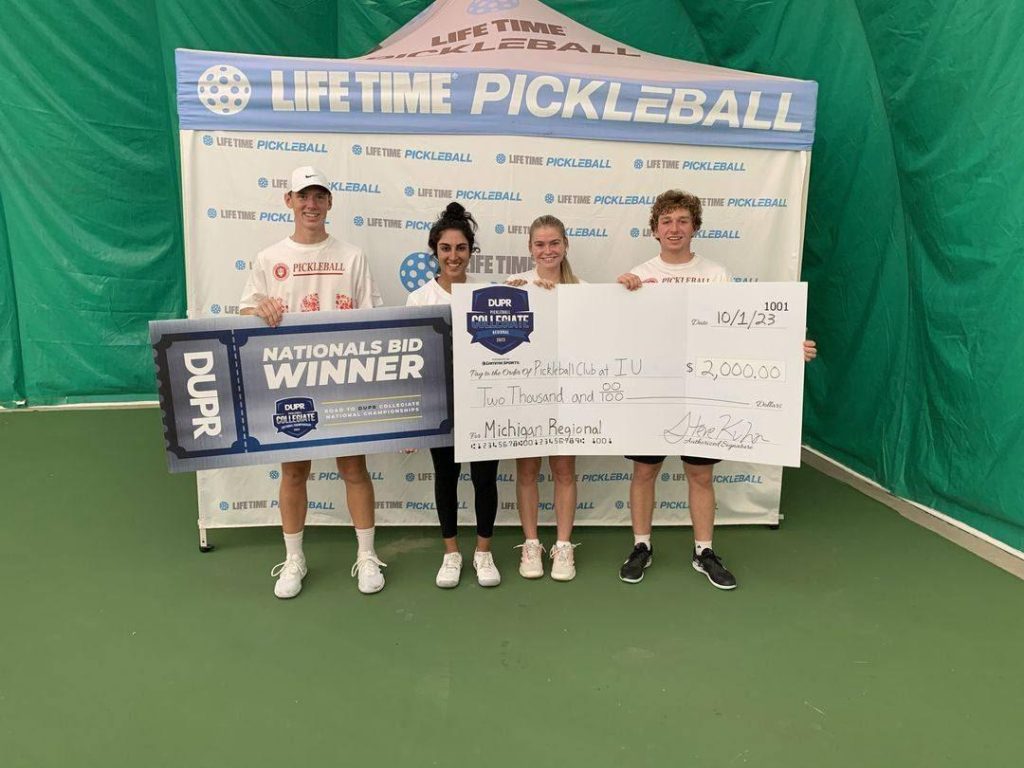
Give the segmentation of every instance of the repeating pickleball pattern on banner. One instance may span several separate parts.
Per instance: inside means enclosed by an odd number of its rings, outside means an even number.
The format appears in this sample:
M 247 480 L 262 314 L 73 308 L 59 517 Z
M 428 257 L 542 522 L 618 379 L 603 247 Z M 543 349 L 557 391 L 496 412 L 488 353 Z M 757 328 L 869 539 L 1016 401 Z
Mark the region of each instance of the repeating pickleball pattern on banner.
M 404 304 L 407 292 L 431 277 L 426 231 L 450 201 L 462 203 L 480 221 L 480 253 L 473 258 L 469 271 L 496 280 L 532 267 L 526 244 L 529 224 L 538 215 L 551 212 L 566 222 L 571 258 L 583 277 L 593 282 L 613 280 L 618 274 L 657 254 L 658 247 L 649 230 L 649 209 L 659 191 L 676 187 L 697 193 L 704 202 L 704 224 L 694 241 L 697 252 L 724 264 L 738 280 L 797 280 L 803 228 L 802 200 L 809 160 L 807 153 L 518 137 L 352 136 L 201 132 L 182 133 L 182 154 L 186 175 L 186 248 L 190 254 L 212 254 L 209 258 L 188 257 L 188 303 L 192 315 L 235 311 L 242 281 L 258 251 L 292 232 L 292 215 L 282 200 L 290 171 L 299 164 L 318 165 L 331 179 L 334 203 L 327 222 L 330 232 L 367 250 L 386 304 Z
M 194 317 L 237 312 L 237 302 L 256 252 L 291 233 L 293 221 L 282 199 L 290 170 L 300 164 L 318 165 L 331 179 L 334 204 L 329 216 L 330 232 L 365 249 L 387 306 L 404 304 L 408 292 L 434 276 L 426 241 L 430 224 L 451 200 L 465 205 L 480 222 L 480 253 L 473 257 L 471 271 L 494 282 L 531 267 L 527 246 L 528 225 L 538 215 L 551 212 L 567 224 L 573 268 L 588 282 L 606 282 L 658 252 L 647 221 L 655 194 L 667 188 L 683 188 L 704 199 L 704 224 L 694 244 L 698 253 L 725 264 L 738 280 L 798 280 L 809 153 L 521 137 L 443 136 L 391 136 L 189 131 L 182 132 L 189 312 Z M 200 520 L 204 527 L 276 524 L 278 467 L 202 472 L 199 477 Z M 377 491 L 380 524 L 435 523 L 430 456 L 422 452 L 409 456 L 372 456 L 369 460 Z M 779 468 L 723 462 L 716 471 L 721 523 L 776 523 L 781 479 Z M 620 457 L 579 459 L 580 524 L 620 524 L 628 520 L 628 489 L 631 465 Z M 309 490 L 311 524 L 347 523 L 341 481 L 331 462 L 316 462 Z M 659 523 L 687 523 L 686 488 L 678 458 L 665 463 L 656 512 Z M 498 522 L 515 523 L 514 465 L 503 461 L 499 483 L 502 507 Z M 549 477 L 544 477 L 542 521 L 553 520 Z M 464 491 L 464 522 L 472 521 L 471 490 Z M 670 338 L 670 329 L 654 329 Z

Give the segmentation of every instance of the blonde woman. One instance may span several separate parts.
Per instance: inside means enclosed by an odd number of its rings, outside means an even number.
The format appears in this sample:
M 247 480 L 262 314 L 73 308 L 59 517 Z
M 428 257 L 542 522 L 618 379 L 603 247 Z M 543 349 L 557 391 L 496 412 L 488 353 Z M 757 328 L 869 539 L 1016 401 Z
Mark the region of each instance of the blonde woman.
M 567 258 L 568 240 L 564 224 L 555 216 L 545 215 L 534 220 L 529 231 L 529 250 L 535 264 L 534 270 L 511 276 L 507 283 L 514 286 L 533 284 L 549 290 L 560 284 L 577 284 L 583 282 L 576 277 Z M 555 545 L 550 549 L 552 579 L 559 581 L 570 581 L 575 577 L 574 546 L 570 540 L 573 527 L 577 498 L 575 456 L 558 455 L 547 458 L 555 483 L 554 502 L 557 531 Z M 542 457 L 517 458 L 516 492 L 519 515 L 524 534 L 519 572 L 525 578 L 532 579 L 544 576 L 543 554 L 544 549 L 539 540 L 538 529 L 539 503 L 538 479 L 541 469 Z

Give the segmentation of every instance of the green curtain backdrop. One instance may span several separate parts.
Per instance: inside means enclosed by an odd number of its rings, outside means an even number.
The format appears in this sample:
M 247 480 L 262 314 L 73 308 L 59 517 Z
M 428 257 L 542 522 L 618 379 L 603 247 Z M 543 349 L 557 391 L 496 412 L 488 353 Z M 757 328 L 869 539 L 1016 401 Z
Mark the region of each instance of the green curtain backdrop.
M 899 494 L 933 507 L 1019 548 L 1024 548 L 1024 497 L 1019 488 L 1024 455 L 1024 413 L 1019 405 L 1024 379 L 1024 266 L 1022 260 L 1024 177 L 1024 47 L 1024 5 L 1008 0 L 635 0 L 551 0 L 550 5 L 602 33 L 651 52 L 722 66 L 816 80 L 820 85 L 803 276 L 810 284 L 809 334 L 821 344 L 821 357 L 808 368 L 805 441 Z M 317 0 L 0 0 L 0 286 L 0 403 L 10 406 L 153 398 L 154 386 L 145 323 L 184 314 L 184 285 L 173 58 L 174 47 L 343 58 L 365 53 L 429 4 L 425 1 Z

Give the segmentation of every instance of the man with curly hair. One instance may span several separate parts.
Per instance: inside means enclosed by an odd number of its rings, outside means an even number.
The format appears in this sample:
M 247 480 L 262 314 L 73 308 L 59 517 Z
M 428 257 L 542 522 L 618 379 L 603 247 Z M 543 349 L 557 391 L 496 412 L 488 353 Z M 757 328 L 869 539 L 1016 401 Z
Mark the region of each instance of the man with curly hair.
M 660 245 L 660 253 L 620 276 L 617 281 L 631 291 L 650 283 L 703 283 L 731 281 L 731 276 L 723 266 L 702 257 L 692 251 L 692 239 L 702 222 L 702 205 L 698 196 L 677 190 L 668 190 L 657 197 L 651 209 L 650 220 L 651 232 Z M 696 456 L 682 456 L 688 487 L 688 500 L 695 541 L 691 564 L 695 570 L 706 575 L 711 584 L 719 589 L 730 590 L 736 587 L 736 580 L 712 548 L 715 507 L 715 492 L 713 482 L 713 467 L 720 460 Z M 627 456 L 633 463 L 633 474 L 630 489 L 631 518 L 634 535 L 634 548 L 620 569 L 620 578 L 629 583 L 638 583 L 653 560 L 651 536 L 656 481 L 667 456 Z M 804 341 L 804 357 L 807 362 L 816 356 L 815 342 Z

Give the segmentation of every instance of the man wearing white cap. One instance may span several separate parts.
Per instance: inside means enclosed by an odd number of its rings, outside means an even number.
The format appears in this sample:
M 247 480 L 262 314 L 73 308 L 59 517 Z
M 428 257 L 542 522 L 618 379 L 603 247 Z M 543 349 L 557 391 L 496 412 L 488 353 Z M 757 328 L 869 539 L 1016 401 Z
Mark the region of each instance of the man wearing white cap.
M 329 184 L 323 173 L 310 166 L 294 169 L 284 201 L 295 217 L 292 235 L 258 253 L 239 304 L 240 314 L 257 316 L 273 327 L 279 325 L 287 313 L 374 307 L 382 303 L 372 279 L 365 255 L 359 248 L 336 239 L 326 232 L 326 217 L 333 204 Z M 292 598 L 300 592 L 307 569 L 302 544 L 307 507 L 307 484 L 311 463 L 307 461 L 283 462 L 279 495 L 287 559 L 272 570 L 271 576 L 277 576 L 275 595 L 280 598 Z M 346 488 L 347 504 L 358 539 L 358 552 L 352 575 L 357 578 L 359 591 L 369 594 L 384 588 L 383 565 L 374 550 L 374 490 L 363 456 L 348 456 L 335 459 Z

